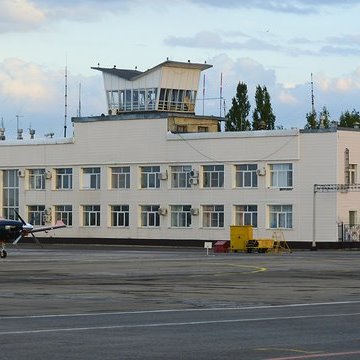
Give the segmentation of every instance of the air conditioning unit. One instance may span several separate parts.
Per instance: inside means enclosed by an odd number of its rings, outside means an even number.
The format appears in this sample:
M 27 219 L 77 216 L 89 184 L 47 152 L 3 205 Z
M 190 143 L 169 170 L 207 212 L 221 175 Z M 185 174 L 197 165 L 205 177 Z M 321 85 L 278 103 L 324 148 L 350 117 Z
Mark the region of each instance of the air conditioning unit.
M 45 178 L 47 179 L 51 179 L 52 178 L 52 174 L 51 171 L 46 171 L 45 174 Z
M 258 176 L 265 176 L 266 174 L 266 170 L 263 166 L 263 168 L 256 169 L 258 170 L 256 172 Z
M 197 185 L 199 182 L 198 178 L 190 178 L 189 181 L 190 184 L 193 185 Z
M 51 215 L 44 214 L 43 219 L 45 223 L 51 223 L 52 218 Z
M 159 215 L 163 216 L 167 215 L 167 208 L 159 208 L 158 211 Z
M 21 178 L 24 178 L 25 176 L 25 170 L 19 170 L 18 172 L 18 176 Z
M 199 172 L 195 170 L 191 170 L 190 173 L 190 177 L 193 178 L 198 178 L 199 176 Z
M 191 215 L 195 216 L 199 215 L 199 209 L 197 208 L 191 208 L 190 212 L 191 214 Z
M 158 174 L 158 178 L 161 180 L 167 180 L 168 176 L 168 175 L 167 171 L 163 172 Z

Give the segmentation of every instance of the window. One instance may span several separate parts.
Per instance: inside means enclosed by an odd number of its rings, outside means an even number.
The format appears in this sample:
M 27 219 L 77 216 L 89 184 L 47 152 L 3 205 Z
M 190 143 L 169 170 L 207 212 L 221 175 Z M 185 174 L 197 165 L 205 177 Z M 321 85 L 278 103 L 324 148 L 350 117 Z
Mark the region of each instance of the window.
M 96 227 L 100 226 L 100 205 L 84 205 L 83 208 L 83 226 L 92 227 Z
M 72 205 L 58 205 L 56 206 L 55 207 L 55 221 L 62 221 L 68 226 L 72 226 Z
M 206 126 L 198 126 L 198 132 L 208 132 L 208 127 Z
M 45 169 L 30 169 L 29 172 L 29 189 L 32 190 L 44 190 L 45 188 Z
M 100 189 L 100 167 L 95 167 L 93 168 L 83 168 L 83 181 L 82 185 L 83 189 Z
M 126 166 L 127 167 L 115 167 L 111 168 L 111 188 L 114 189 L 121 189 L 130 188 L 130 167 Z
M 32 206 L 28 206 L 28 219 L 29 223 L 36 226 L 40 226 L 45 225 L 44 216 L 45 206 L 43 205 L 30 205 Z
M 224 185 L 224 165 L 207 165 L 203 166 L 203 187 L 210 188 L 216 188 L 223 187 Z
M 269 227 L 272 228 L 281 228 L 288 229 L 293 227 L 292 222 L 292 205 L 270 205 L 269 208 L 269 222 L 270 220 Z
M 145 167 L 141 167 L 141 188 L 159 188 L 160 186 L 160 181 L 159 177 L 160 171 L 160 166 L 143 166 Z
M 191 211 L 191 205 L 172 205 L 170 206 L 171 214 L 171 226 L 174 227 L 190 227 L 191 225 L 191 214 L 190 209 Z
M 160 225 L 160 216 L 158 211 L 159 211 L 160 206 L 158 205 L 142 205 L 141 208 L 141 226 L 144 227 L 159 227 Z
M 257 205 L 236 205 L 235 208 L 235 224 L 238 225 L 244 226 L 245 225 L 250 225 L 256 228 L 257 226 L 257 220 L 258 216 L 257 209 Z
M 2 202 L 3 200 L 3 210 L 2 214 L 5 218 L 12 219 L 17 218 L 14 210 L 18 211 L 19 203 L 19 183 L 18 170 L 3 170 L 3 189 L 2 193 L 3 197 Z
M 189 165 L 185 165 L 183 166 L 171 166 L 171 187 L 174 188 L 191 188 L 191 185 L 189 181 L 190 177 L 190 172 L 193 168 Z
M 285 163 L 283 164 L 270 164 L 270 186 L 273 187 L 277 188 L 292 187 L 293 185 L 293 168 L 291 163 Z
M 114 205 L 112 206 L 111 207 L 111 226 L 118 227 L 128 227 L 129 225 L 129 205 Z
M 240 165 L 236 165 L 236 187 L 247 188 L 252 188 L 257 187 L 257 164 L 242 164 Z
M 192 90 L 177 89 L 173 89 L 161 88 L 159 98 L 158 110 L 171 110 L 189 112 L 194 112 L 195 108 L 195 104 L 197 92 Z
M 203 227 L 216 228 L 220 228 L 224 227 L 224 205 L 204 205 L 202 206 L 203 214 Z
M 349 164 L 349 184 L 356 184 L 357 182 L 357 164 Z
M 176 128 L 176 132 L 179 133 L 187 133 L 187 126 L 185 125 L 177 125 Z
M 68 190 L 72 189 L 72 177 L 73 173 L 72 168 L 57 168 L 59 169 L 55 169 L 56 179 L 56 189 L 61 190 Z

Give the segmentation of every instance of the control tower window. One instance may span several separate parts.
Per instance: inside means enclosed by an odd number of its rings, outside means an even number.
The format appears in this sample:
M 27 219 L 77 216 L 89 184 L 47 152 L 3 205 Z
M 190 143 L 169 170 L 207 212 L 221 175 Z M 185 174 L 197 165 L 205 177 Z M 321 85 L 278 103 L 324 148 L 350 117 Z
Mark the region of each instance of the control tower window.
M 175 89 L 168 89 L 162 88 L 160 91 L 158 110 L 182 111 L 183 112 L 194 112 L 195 109 L 196 91 L 191 90 Z

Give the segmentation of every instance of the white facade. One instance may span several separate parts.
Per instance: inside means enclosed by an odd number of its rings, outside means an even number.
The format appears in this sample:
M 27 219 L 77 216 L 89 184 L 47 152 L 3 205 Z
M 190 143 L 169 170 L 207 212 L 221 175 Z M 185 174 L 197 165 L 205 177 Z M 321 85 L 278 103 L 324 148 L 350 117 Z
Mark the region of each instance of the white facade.
M 360 131 L 356 129 L 321 129 L 317 131 L 286 130 L 234 132 L 217 132 L 217 118 L 195 117 L 194 109 L 200 73 L 212 65 L 167 61 L 147 71 L 95 68 L 103 73 L 109 116 L 85 118 L 73 118 L 74 137 L 64 139 L 0 140 L 0 205 L 3 218 L 15 218 L 15 209 L 35 226 L 62 220 L 69 226 L 56 233 L 56 237 L 67 238 L 131 240 L 140 239 L 165 241 L 178 240 L 201 241 L 230 239 L 230 225 L 253 225 L 255 238 L 267 238 L 280 228 L 288 242 L 335 243 L 339 240 L 339 224 L 343 224 L 341 237 L 359 241 L 360 190 L 358 168 L 360 161 Z M 347 224 L 352 226 L 352 233 L 346 230 Z
M 353 173 L 351 183 L 358 183 L 357 167 L 360 161 L 360 132 L 356 130 L 333 129 L 310 132 L 291 130 L 175 134 L 168 132 L 168 118 L 166 114 L 148 118 L 139 115 L 137 119 L 120 117 L 79 118 L 74 120 L 74 139 L 0 141 L 1 165 L 1 199 L 3 216 L 10 217 L 13 206 L 29 220 L 52 222 L 62 217 L 67 221 L 71 218 L 70 226 L 55 233 L 57 237 L 72 238 L 150 239 L 177 240 L 229 240 L 230 225 L 241 225 L 240 221 L 257 221 L 253 232 L 256 238 L 271 237 L 274 230 L 280 228 L 288 242 L 312 242 L 314 235 L 314 184 L 344 184 L 349 166 Z M 338 223 L 356 222 L 360 209 L 360 192 L 325 192 L 316 194 L 315 221 L 315 242 L 338 242 Z M 9 171 L 18 176 L 18 203 L 9 204 L 9 190 L 7 184 Z M 344 154 L 348 148 L 348 161 Z M 194 175 L 189 182 L 191 169 Z M 71 172 L 64 174 L 63 168 Z

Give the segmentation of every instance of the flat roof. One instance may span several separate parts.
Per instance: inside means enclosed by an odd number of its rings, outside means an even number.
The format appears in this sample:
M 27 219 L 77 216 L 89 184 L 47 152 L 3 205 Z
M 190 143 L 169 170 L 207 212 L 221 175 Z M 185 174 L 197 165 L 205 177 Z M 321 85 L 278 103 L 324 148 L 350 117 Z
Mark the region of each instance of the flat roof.
M 212 67 L 212 65 L 204 63 L 205 64 L 197 63 L 185 62 L 181 62 L 175 61 L 167 60 L 143 72 L 137 70 L 137 69 L 133 70 L 127 69 L 119 69 L 115 66 L 112 68 L 106 68 L 98 66 L 99 67 L 91 67 L 91 69 L 96 70 L 116 76 L 120 77 L 127 80 L 132 81 L 153 71 L 159 68 L 164 67 L 169 67 L 191 69 L 197 69 L 201 71 L 205 70 Z

